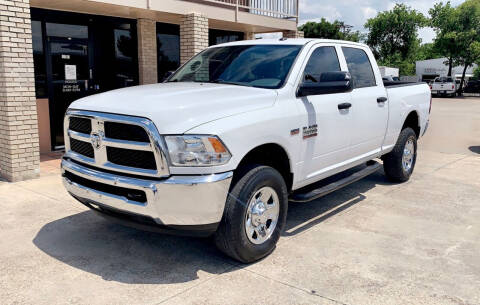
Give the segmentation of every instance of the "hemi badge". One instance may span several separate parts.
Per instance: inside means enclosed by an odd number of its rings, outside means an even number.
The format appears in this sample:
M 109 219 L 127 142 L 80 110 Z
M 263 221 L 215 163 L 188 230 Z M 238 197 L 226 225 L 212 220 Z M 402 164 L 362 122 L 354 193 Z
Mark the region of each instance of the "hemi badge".
M 303 127 L 303 139 L 307 139 L 309 138 L 316 137 L 318 134 L 318 126 L 317 124 L 306 127 Z
M 292 135 L 290 136 L 298 135 L 300 133 L 300 129 L 299 128 L 291 130 L 290 134 Z

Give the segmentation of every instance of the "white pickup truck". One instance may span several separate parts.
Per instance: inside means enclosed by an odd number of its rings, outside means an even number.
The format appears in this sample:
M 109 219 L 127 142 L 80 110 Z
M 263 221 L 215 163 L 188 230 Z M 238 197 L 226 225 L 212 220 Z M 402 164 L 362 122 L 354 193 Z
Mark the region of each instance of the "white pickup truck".
M 165 83 L 121 89 L 87 97 L 72 103 L 65 117 L 65 155 L 62 161 L 63 184 L 72 196 L 101 215 L 142 229 L 181 234 L 212 235 L 218 248 L 228 255 L 242 262 L 253 262 L 272 252 L 285 226 L 289 202 L 308 202 L 379 170 L 381 157 L 386 175 L 391 181 L 406 182 L 414 170 L 417 153 L 417 140 L 427 129 L 431 104 L 431 94 L 427 84 L 419 83 L 383 82 L 374 57 L 366 45 L 351 42 L 308 39 L 282 39 L 234 42 L 211 47 L 198 54 L 175 72 Z
M 456 83 L 454 79 L 451 77 L 437 77 L 431 85 L 431 89 L 432 95 L 437 95 L 455 97 L 458 88 Z

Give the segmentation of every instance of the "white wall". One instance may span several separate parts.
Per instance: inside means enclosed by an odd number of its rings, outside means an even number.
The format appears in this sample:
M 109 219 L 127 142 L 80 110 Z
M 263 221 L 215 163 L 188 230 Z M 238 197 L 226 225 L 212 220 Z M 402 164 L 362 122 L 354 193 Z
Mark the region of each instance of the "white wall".
M 379 67 L 382 77 L 386 76 L 399 77 L 399 68 L 395 68 L 383 66 L 381 66 Z
M 422 75 L 431 75 L 448 76 L 448 58 L 437 58 L 439 59 L 434 59 L 422 61 L 416 61 L 416 73 L 418 80 L 422 80 Z M 459 75 L 463 73 L 464 66 L 457 66 L 452 69 L 452 76 Z M 466 74 L 472 74 L 477 65 L 468 68 Z M 447 64 L 444 63 L 447 62 Z

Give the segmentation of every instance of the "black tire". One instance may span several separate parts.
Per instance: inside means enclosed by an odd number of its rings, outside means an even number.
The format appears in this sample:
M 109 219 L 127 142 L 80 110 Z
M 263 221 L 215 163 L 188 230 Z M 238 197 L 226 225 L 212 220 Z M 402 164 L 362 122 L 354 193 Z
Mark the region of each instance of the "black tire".
M 231 187 L 226 203 L 222 220 L 214 237 L 215 245 L 225 254 L 243 263 L 249 263 L 254 262 L 268 255 L 274 250 L 282 232 L 285 226 L 288 206 L 288 197 L 286 184 L 281 174 L 276 170 L 270 167 L 257 165 L 244 169 Z M 248 205 L 253 195 L 259 190 L 266 186 L 273 188 L 278 195 L 280 208 L 277 224 L 271 236 L 262 244 L 255 244 L 250 241 L 245 230 L 245 224 Z
M 417 154 L 417 136 L 413 129 L 408 127 L 402 130 L 400 134 L 396 144 L 391 152 L 383 156 L 383 164 L 385 173 L 388 179 L 394 182 L 405 182 L 409 180 L 413 172 L 415 166 Z M 413 158 L 411 167 L 409 170 L 405 170 L 402 164 L 402 161 L 406 144 L 410 139 L 413 140 L 414 150 Z

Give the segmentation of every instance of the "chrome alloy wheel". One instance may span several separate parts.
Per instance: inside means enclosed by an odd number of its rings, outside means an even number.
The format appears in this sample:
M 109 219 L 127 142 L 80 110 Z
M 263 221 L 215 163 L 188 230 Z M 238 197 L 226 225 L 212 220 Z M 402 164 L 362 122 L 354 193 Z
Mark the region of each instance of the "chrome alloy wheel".
M 411 169 L 413 165 L 415 152 L 414 140 L 411 138 L 409 138 L 405 145 L 403 153 L 402 162 L 403 170 L 408 173 Z
M 280 206 L 279 198 L 275 190 L 270 187 L 263 187 L 254 194 L 250 200 L 247 210 L 245 222 L 245 230 L 249 240 L 253 243 L 258 245 L 263 243 L 271 237 L 276 227 L 279 218 Z

